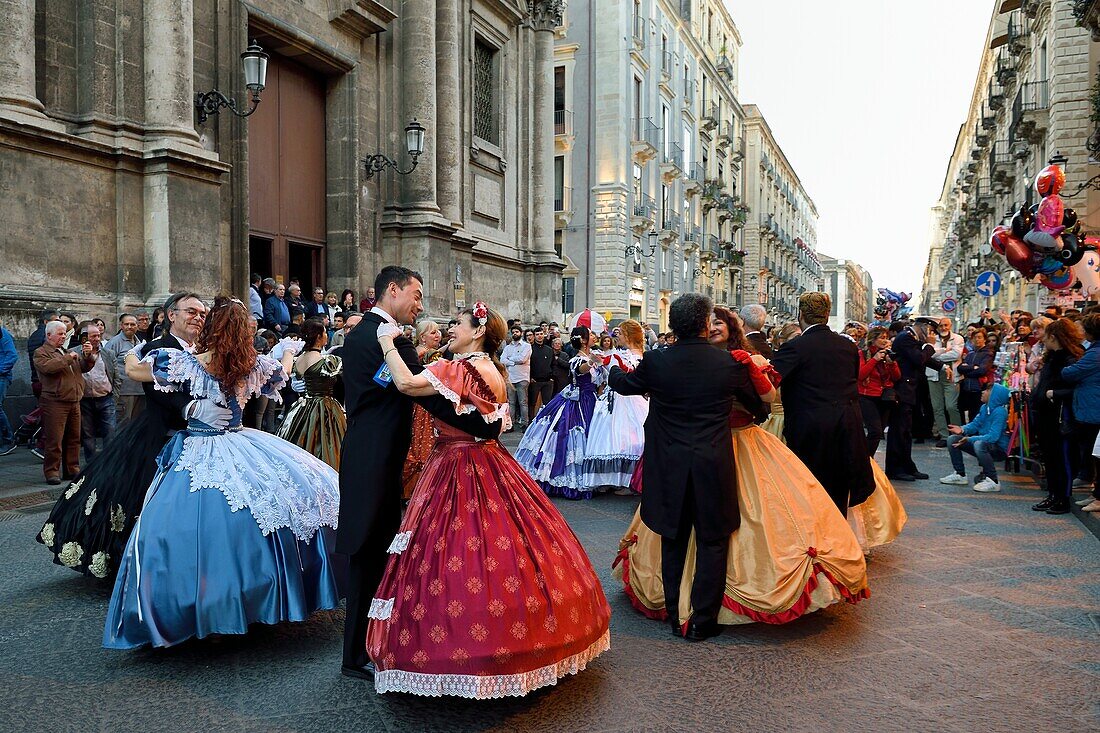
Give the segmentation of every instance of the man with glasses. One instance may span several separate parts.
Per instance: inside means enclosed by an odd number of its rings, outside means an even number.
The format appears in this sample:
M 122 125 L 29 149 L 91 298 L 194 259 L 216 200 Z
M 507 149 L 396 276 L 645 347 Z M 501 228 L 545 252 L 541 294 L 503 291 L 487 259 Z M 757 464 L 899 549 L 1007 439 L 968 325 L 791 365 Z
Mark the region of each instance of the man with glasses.
M 935 447 L 947 448 L 948 426 L 962 424 L 957 407 L 958 393 L 955 382 L 955 371 L 963 357 L 964 345 L 962 336 L 952 332 L 952 323 L 949 317 L 939 319 L 933 344 L 935 361 L 943 365 L 941 370 L 929 367 L 925 371 L 929 389 L 930 398 L 934 420 L 934 433 L 941 436 Z
M 139 334 L 139 324 L 136 315 L 124 312 L 119 318 L 120 331 L 101 347 L 105 358 L 114 359 L 115 366 L 112 392 L 116 403 L 116 418 L 119 423 L 132 419 L 145 408 L 145 391 L 142 384 L 128 378 L 125 369 L 125 356 L 133 349 L 141 346 L 143 342 Z
M 102 352 L 102 335 L 97 325 L 89 320 L 78 324 L 79 344 L 69 350 L 83 356 L 85 344 L 91 346 L 90 357 L 93 361 L 92 368 L 83 373 L 85 387 L 80 403 L 81 425 L 81 441 L 83 448 L 85 465 L 97 454 L 97 438 L 102 438 L 105 443 L 114 434 L 116 426 L 116 405 L 112 392 L 116 377 L 117 362 Z

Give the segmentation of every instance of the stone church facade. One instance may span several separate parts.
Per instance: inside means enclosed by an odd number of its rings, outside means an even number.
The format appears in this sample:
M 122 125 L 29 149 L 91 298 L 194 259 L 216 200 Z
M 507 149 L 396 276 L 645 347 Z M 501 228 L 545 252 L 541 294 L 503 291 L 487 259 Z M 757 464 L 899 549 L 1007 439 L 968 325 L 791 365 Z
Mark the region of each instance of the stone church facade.
M 32 332 L 37 311 L 45 305 L 111 321 L 122 310 L 154 307 L 173 291 L 245 293 L 250 272 L 301 280 L 304 293 L 315 284 L 361 292 L 382 264 L 398 262 L 424 273 L 427 313 L 444 317 L 477 297 L 524 320 L 561 317 L 561 261 L 554 249 L 553 152 L 553 37 L 561 17 L 561 0 L 0 0 L 0 321 L 20 339 Z M 226 109 L 198 124 L 194 94 L 217 88 L 244 110 L 248 108 L 240 55 L 253 40 L 270 56 L 266 89 L 254 114 L 239 118 Z M 425 149 L 412 173 L 365 175 L 363 159 L 380 151 L 408 168 L 404 128 L 414 118 L 427 129 Z

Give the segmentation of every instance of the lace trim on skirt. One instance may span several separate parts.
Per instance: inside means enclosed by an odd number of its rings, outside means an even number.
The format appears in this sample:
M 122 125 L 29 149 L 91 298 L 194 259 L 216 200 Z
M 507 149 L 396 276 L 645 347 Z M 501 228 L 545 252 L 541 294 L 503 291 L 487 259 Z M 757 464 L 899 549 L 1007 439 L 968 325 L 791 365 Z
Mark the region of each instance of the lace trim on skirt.
M 394 606 L 395 598 L 386 599 L 374 598 L 372 600 L 370 609 L 368 613 L 368 618 L 378 620 L 389 620 Z
M 407 531 L 398 533 L 386 551 L 390 554 L 399 554 L 407 549 L 411 539 L 412 531 Z
M 377 671 L 374 676 L 377 693 L 402 692 L 425 696 L 438 697 L 446 695 L 475 699 L 493 699 L 511 696 L 518 697 L 545 686 L 555 684 L 559 678 L 583 671 L 591 660 L 610 648 L 609 630 L 588 648 L 554 664 L 526 672 L 510 675 L 485 675 L 429 674 L 397 670 Z

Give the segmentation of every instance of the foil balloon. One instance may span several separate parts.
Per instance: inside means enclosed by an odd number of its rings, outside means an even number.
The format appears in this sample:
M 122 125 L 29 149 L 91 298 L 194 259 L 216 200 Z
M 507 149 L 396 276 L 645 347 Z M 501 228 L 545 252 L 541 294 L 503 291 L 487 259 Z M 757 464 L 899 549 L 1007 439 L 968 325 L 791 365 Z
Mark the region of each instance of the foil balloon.
M 1051 274 L 1040 276 L 1040 283 L 1051 290 L 1063 290 L 1072 286 L 1076 279 L 1070 267 L 1063 267 Z
M 1079 240 L 1075 235 L 1068 233 L 1063 233 L 1061 237 L 1062 241 L 1062 246 L 1057 255 L 1064 265 L 1069 266 L 1075 265 L 1083 258 L 1084 250 L 1080 247 Z
M 1035 271 L 1042 275 L 1052 275 L 1059 270 L 1063 268 L 1064 264 L 1058 256 L 1048 256 L 1042 258 L 1035 267 Z
M 1005 245 L 1005 256 L 1009 264 L 1026 278 L 1030 279 L 1035 273 L 1034 266 L 1032 260 L 1032 253 L 1030 249 L 1021 239 L 1014 237 L 1006 239 Z
M 1019 210 L 1013 214 L 1011 222 L 1011 227 L 1012 233 L 1018 238 L 1022 240 L 1031 229 L 1034 222 L 1034 215 L 1026 205 L 1021 205 Z
M 1100 292 L 1100 255 L 1095 250 L 1081 248 L 1084 254 L 1082 258 L 1077 264 L 1072 266 L 1072 270 L 1081 284 L 1081 291 L 1083 296 L 1087 297 Z
M 1058 194 L 1064 186 L 1066 180 L 1064 171 L 1058 165 L 1047 165 L 1039 174 L 1036 179 L 1035 189 L 1041 197 L 1046 197 Z
M 994 228 L 990 240 L 991 247 L 999 254 L 1004 255 L 1007 239 L 1014 236 L 1012 230 L 1008 227 L 1001 225 Z
M 1059 225 L 1057 234 L 1051 233 L 1035 227 L 1024 236 L 1024 241 L 1033 247 L 1038 252 L 1044 254 L 1055 252 L 1061 245 L 1060 233 L 1062 229 Z
M 1075 226 L 1078 222 L 1078 217 L 1076 212 L 1073 208 L 1065 207 L 1063 211 L 1062 225 L 1066 228 L 1069 229 Z

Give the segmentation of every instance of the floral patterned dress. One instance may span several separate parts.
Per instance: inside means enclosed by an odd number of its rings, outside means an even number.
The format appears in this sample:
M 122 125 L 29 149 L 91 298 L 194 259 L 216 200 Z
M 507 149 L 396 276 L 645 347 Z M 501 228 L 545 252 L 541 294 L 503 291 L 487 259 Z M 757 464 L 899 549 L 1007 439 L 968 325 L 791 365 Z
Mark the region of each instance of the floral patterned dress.
M 437 440 L 398 532 L 389 548 L 391 556 L 370 610 L 366 649 L 376 665 L 376 691 L 483 698 L 520 696 L 584 669 L 588 662 L 609 648 L 609 609 L 599 581 L 580 542 L 542 490 L 497 441 L 481 441 L 436 420 Z M 422 374 L 462 413 L 477 411 L 489 421 L 507 417 L 507 404 L 502 404 L 469 359 L 489 357 L 474 355 L 459 360 L 435 362 Z

